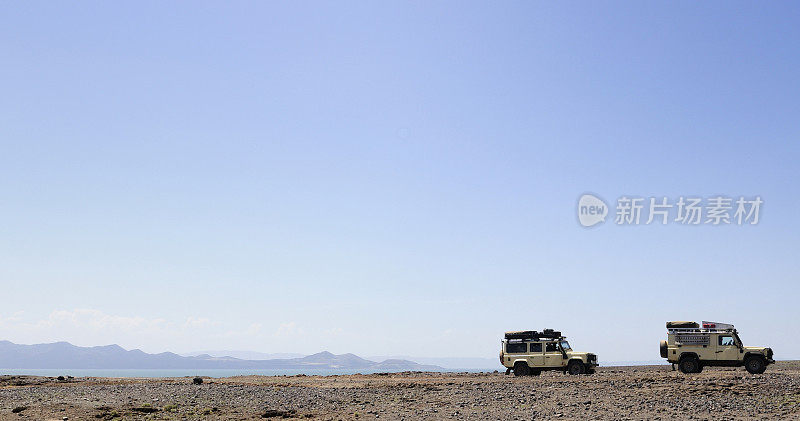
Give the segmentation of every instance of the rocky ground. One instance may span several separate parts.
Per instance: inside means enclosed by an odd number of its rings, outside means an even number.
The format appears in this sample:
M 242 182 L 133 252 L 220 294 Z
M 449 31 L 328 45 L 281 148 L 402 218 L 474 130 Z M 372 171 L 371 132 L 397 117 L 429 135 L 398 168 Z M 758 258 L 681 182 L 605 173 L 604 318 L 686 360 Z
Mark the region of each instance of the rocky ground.
M 60 380 L 46 377 L 0 376 L 0 419 L 24 420 L 218 419 L 230 420 L 299 418 L 323 420 L 338 419 L 529 419 L 550 418 L 573 419 L 712 419 L 716 420 L 789 418 L 800 419 L 800 362 L 779 362 L 762 375 L 751 375 L 741 368 L 707 368 L 701 374 L 687 375 L 672 371 L 669 366 L 600 368 L 595 375 L 572 376 L 548 372 L 538 377 L 517 378 L 499 373 L 405 373 L 378 375 L 264 377 L 258 376 L 205 379 L 202 384 L 193 384 L 193 378 L 147 379 L 118 379 L 80 378 Z

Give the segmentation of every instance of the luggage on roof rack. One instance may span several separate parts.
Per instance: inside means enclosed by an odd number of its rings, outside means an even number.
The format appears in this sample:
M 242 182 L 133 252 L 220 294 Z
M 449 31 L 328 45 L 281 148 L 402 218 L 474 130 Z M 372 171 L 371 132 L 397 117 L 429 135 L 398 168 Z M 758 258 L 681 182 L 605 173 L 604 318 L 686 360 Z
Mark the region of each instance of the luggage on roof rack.
M 511 332 L 505 332 L 505 339 L 526 339 L 533 340 L 538 339 L 540 333 L 536 331 L 515 331 Z
M 561 337 L 562 336 L 560 331 L 555 331 L 552 329 L 545 329 L 542 334 L 543 337 L 548 338 L 557 339 Z
M 666 328 L 668 329 L 679 328 L 683 328 L 694 329 L 699 328 L 699 324 L 697 322 L 687 321 L 672 321 L 670 322 L 666 322 Z
M 542 332 L 534 331 L 521 331 L 505 332 L 505 339 L 529 340 L 552 339 L 558 339 L 562 337 L 561 332 L 559 331 L 555 331 L 552 329 L 546 329 Z

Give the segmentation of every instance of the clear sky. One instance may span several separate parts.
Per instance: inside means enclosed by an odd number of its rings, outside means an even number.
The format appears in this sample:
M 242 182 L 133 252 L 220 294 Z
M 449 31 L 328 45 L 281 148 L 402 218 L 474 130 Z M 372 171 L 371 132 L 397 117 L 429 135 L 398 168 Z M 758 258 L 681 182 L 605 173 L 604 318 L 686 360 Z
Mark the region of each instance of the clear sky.
M 496 356 L 503 330 L 557 328 L 568 334 L 575 348 L 597 352 L 601 361 L 656 360 L 665 320 L 715 320 L 736 323 L 746 344 L 773 346 L 777 358 L 800 358 L 799 260 L 800 212 L 800 4 L 789 2 L 257 2 L 97 2 L 71 3 L 5 2 L 0 5 L 0 287 L 0 338 L 26 344 L 64 340 L 80 345 L 118 344 L 147 351 L 221 349 L 310 353 L 325 350 L 365 355 Z M 577 223 L 576 202 L 587 191 L 613 204 L 619 196 L 760 196 L 764 202 L 758 226 L 616 226 L 612 221 L 587 229 Z

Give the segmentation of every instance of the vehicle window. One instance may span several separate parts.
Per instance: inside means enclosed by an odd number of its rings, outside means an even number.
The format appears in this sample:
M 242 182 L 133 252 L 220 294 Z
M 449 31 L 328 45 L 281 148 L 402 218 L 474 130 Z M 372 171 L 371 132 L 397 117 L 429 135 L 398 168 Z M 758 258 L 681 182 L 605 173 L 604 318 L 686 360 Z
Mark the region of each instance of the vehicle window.
M 719 336 L 718 342 L 720 346 L 733 346 L 735 345 L 734 338 L 731 336 Z
M 530 346 L 530 352 L 535 353 L 541 353 L 542 351 L 542 344 L 540 343 L 531 343 Z
M 518 343 L 507 343 L 506 346 L 506 352 L 509 353 L 523 353 L 527 352 L 527 345 L 526 343 L 522 343 L 516 342 Z
M 571 349 L 571 348 L 568 342 L 569 341 L 561 341 L 561 348 L 566 351 L 572 350 Z
M 557 344 L 554 342 L 550 342 L 546 343 L 546 352 L 557 352 Z

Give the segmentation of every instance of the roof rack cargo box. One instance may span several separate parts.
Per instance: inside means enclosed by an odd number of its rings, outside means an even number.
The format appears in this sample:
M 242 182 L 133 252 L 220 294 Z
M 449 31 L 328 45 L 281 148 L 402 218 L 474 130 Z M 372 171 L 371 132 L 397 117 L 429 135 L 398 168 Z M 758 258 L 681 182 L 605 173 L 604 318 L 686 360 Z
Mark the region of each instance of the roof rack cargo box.
M 666 323 L 666 329 L 680 328 L 695 329 L 699 328 L 700 325 L 696 322 L 688 321 L 672 321 Z
M 704 321 L 702 323 L 702 327 L 705 329 L 732 330 L 736 327 L 732 324 L 722 323 L 718 322 Z

